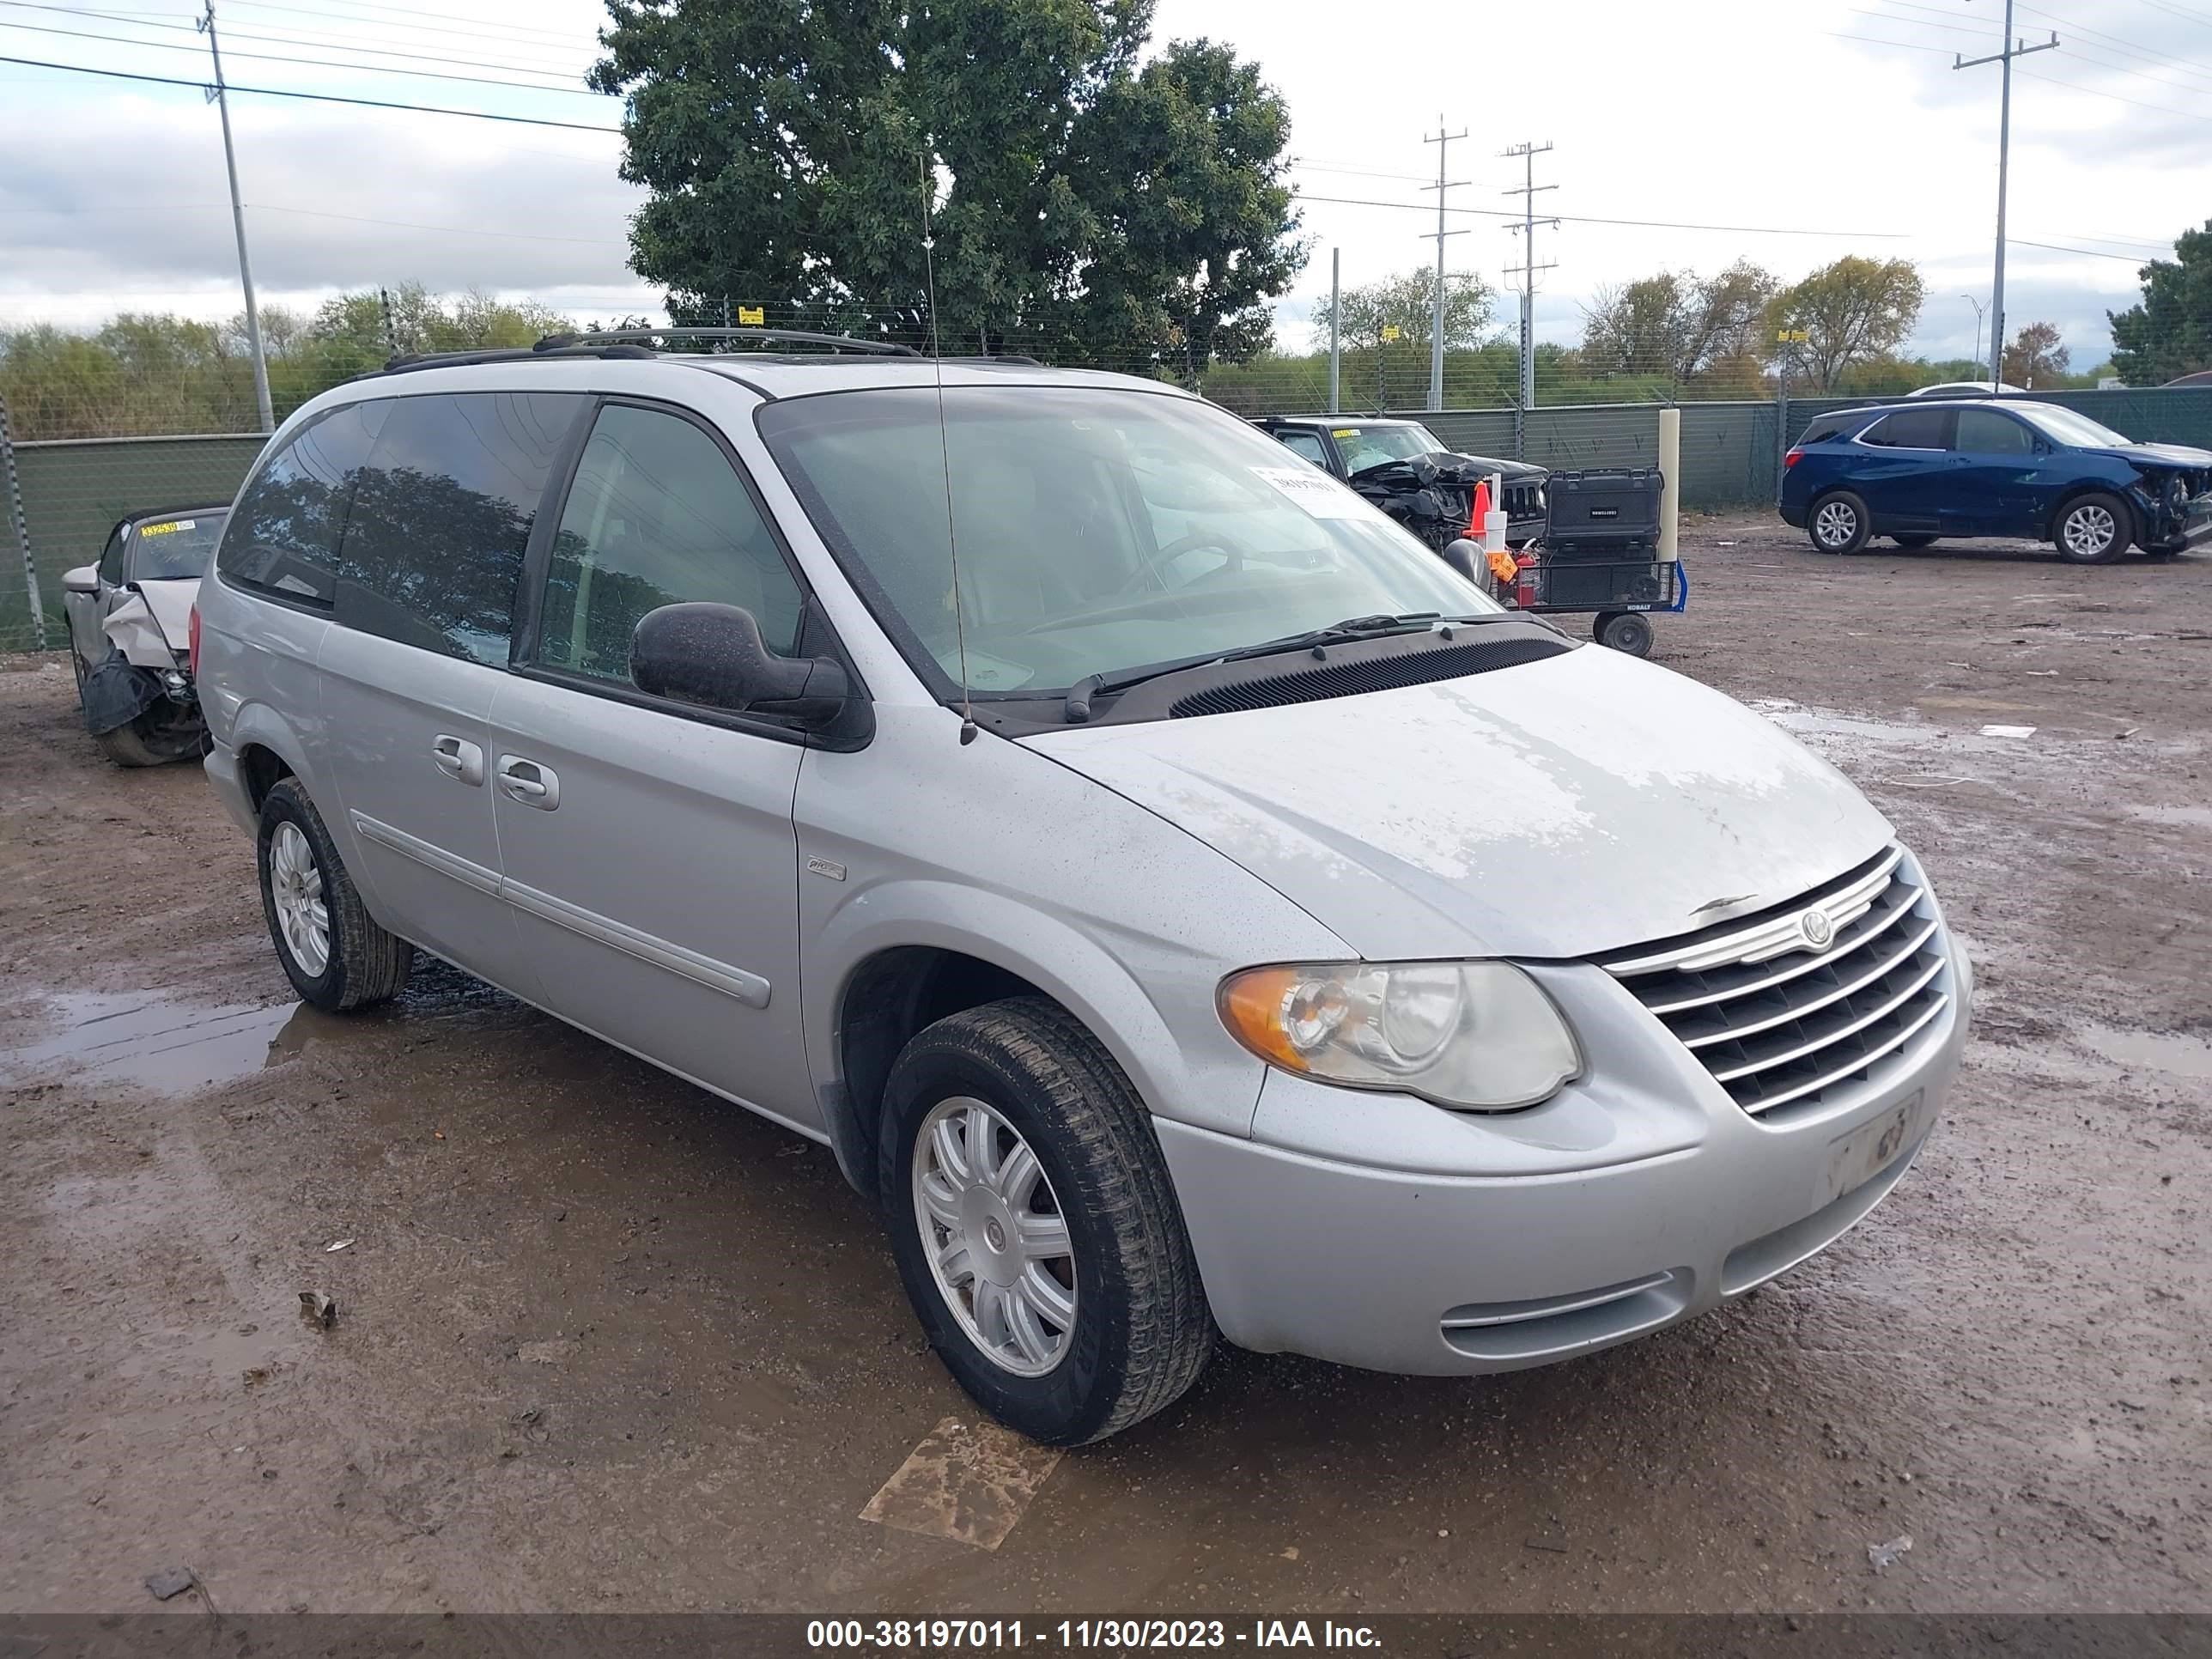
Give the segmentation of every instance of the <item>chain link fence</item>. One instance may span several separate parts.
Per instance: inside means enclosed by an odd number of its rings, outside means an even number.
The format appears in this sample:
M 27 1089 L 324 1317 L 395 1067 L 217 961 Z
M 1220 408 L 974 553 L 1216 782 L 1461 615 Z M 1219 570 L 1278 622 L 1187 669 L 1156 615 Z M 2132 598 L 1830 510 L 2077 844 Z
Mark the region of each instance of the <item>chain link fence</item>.
M 0 565 L 0 652 L 61 649 L 68 642 L 62 580 L 64 571 L 96 562 L 114 524 L 125 514 L 160 508 L 209 507 L 231 500 L 264 441 L 252 434 L 15 442 L 0 434 L 0 524 L 7 556 Z

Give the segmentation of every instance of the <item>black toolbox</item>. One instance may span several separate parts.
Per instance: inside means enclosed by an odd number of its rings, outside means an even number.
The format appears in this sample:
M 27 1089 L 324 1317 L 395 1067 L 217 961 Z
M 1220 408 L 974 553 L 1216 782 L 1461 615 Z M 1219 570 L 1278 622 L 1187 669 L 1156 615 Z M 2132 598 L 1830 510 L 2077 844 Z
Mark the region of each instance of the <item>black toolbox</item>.
M 1546 484 L 1550 520 L 1542 541 L 1547 556 L 1571 559 L 1625 560 L 1656 550 L 1660 525 L 1662 475 L 1656 467 L 1593 469 L 1553 472 Z

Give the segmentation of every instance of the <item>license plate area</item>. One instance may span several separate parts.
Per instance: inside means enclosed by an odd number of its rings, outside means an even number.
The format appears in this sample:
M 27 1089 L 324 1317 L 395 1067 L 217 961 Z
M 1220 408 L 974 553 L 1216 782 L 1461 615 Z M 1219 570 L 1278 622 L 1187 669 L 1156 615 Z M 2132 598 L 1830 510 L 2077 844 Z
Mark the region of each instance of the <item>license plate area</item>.
M 1878 1175 L 1918 1140 L 1929 1126 L 1929 1112 L 1924 1091 L 1917 1091 L 1864 1123 L 1831 1141 L 1814 1199 L 1822 1206 L 1847 1194 Z

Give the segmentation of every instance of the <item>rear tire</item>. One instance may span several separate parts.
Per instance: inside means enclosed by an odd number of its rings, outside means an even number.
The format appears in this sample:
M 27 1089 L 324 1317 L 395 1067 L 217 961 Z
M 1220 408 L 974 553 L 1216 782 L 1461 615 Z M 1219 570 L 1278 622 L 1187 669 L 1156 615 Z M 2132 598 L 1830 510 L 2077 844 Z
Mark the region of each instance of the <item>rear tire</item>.
M 256 854 L 265 919 L 282 966 L 301 998 L 324 1012 L 344 1012 L 388 1000 L 404 988 L 412 965 L 413 946 L 380 927 L 368 914 L 313 803 L 295 777 L 276 782 L 263 802 Z
M 2069 562 L 2086 564 L 2111 562 L 2124 553 L 2132 542 L 2132 517 L 2127 504 L 2117 495 L 2100 491 L 2085 494 L 2065 504 L 2053 526 L 2052 538 L 2061 558 Z
M 1168 1407 L 1196 1381 L 1211 1352 L 1213 1327 L 1175 1193 L 1146 1109 L 1113 1057 L 1069 1012 L 1045 999 L 1024 996 L 963 1011 L 926 1028 L 906 1046 L 886 1085 L 878 1167 L 879 1188 L 899 1273 L 931 1346 L 963 1389 L 998 1420 L 1043 1443 L 1071 1446 L 1103 1439 Z
M 1934 534 L 1915 532 L 1911 534 L 1895 534 L 1889 538 L 1899 547 L 1910 550 L 1920 550 L 1933 544 L 1939 538 Z
M 1837 556 L 1856 554 L 1865 546 L 1872 533 L 1869 511 L 1863 498 L 1852 491 L 1838 489 L 1825 495 L 1812 503 L 1807 521 L 1808 536 L 1817 552 Z
M 1649 658 L 1653 644 L 1653 631 L 1646 617 L 1640 613 L 1602 612 L 1596 619 L 1593 631 L 1595 639 L 1603 646 L 1636 658 Z

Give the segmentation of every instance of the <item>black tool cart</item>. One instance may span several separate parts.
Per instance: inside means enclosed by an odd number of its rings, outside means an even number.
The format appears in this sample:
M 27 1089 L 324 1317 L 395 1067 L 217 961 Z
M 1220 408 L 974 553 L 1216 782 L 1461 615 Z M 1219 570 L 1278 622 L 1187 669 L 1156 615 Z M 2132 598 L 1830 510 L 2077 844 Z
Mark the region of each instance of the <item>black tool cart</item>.
M 1659 558 L 1662 476 L 1654 467 L 1553 471 L 1547 483 L 1549 524 L 1532 561 L 1524 553 L 1516 582 L 1509 588 L 1501 584 L 1500 597 L 1528 611 L 1595 613 L 1593 635 L 1600 643 L 1638 657 L 1649 655 L 1652 646 L 1651 613 L 1686 610 L 1690 586 L 1679 560 Z

